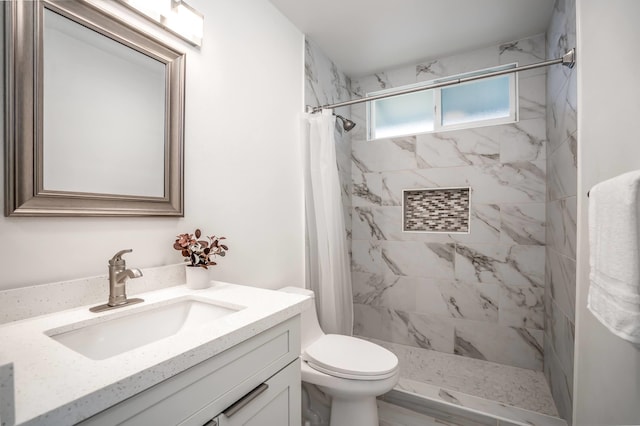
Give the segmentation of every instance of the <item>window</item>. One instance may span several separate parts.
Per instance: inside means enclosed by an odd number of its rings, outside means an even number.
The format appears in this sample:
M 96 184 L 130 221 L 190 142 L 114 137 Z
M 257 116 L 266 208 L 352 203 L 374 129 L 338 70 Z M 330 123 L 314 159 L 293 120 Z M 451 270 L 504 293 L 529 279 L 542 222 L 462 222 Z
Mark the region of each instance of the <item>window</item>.
M 423 133 L 434 132 L 514 122 L 517 118 L 516 74 L 513 73 L 440 88 L 436 88 L 367 102 L 368 120 L 368 140 Z M 437 83 L 514 68 L 515 64 L 504 66 L 386 90 L 368 93 L 367 96 L 385 94 L 418 87 L 424 87 Z

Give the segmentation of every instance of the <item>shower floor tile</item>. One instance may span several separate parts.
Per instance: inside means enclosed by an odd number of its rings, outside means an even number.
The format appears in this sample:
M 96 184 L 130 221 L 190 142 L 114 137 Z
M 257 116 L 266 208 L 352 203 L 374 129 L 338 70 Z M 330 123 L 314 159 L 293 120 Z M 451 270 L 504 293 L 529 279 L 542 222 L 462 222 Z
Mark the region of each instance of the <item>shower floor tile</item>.
M 539 371 L 534 371 L 456 355 L 369 339 L 395 353 L 399 358 L 401 380 L 398 389 L 420 394 L 424 384 L 440 387 L 475 397 L 551 416 L 558 415 L 552 396 L 543 373 Z M 446 390 L 445 393 L 439 397 L 446 400 Z M 456 403 L 454 396 L 449 402 Z

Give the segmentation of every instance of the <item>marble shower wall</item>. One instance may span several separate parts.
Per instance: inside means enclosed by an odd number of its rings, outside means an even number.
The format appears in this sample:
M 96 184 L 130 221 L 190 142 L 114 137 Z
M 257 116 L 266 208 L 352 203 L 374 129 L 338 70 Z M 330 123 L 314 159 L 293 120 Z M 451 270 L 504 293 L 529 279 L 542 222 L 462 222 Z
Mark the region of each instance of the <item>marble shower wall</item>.
M 359 124 L 352 132 L 352 275 L 354 290 L 355 334 L 394 343 L 461 355 L 541 371 L 543 366 L 545 268 L 545 214 L 547 153 L 546 128 L 546 69 L 536 69 L 519 75 L 519 123 L 366 141 L 365 104 L 351 106 L 351 118 Z M 363 97 L 369 92 L 509 63 L 527 64 L 545 60 L 545 39 L 543 35 L 352 79 L 353 97 Z M 402 190 L 423 188 L 471 186 L 471 218 L 469 234 L 402 233 Z
M 316 106 L 351 100 L 351 81 L 311 40 L 305 39 L 305 105 Z M 337 165 L 342 192 L 342 197 L 345 219 L 345 223 L 348 239 L 351 235 L 351 138 L 349 133 L 343 131 L 340 120 L 336 124 L 335 134 Z M 336 110 L 336 113 L 348 118 L 351 116 L 349 107 Z
M 576 280 L 576 203 L 577 169 L 576 69 L 556 66 L 548 68 L 547 83 L 547 170 L 547 208 L 545 298 L 544 370 L 560 415 L 570 424 L 572 419 L 573 371 L 575 324 Z M 556 0 L 551 22 L 547 35 L 546 53 L 548 58 L 561 57 L 567 50 L 576 46 L 576 19 L 575 0 Z

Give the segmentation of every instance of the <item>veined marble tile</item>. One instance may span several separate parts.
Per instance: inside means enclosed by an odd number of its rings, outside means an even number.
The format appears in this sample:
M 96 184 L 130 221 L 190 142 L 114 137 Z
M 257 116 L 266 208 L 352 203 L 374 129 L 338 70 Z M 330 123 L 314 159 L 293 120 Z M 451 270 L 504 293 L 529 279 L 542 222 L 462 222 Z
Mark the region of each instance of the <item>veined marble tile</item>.
M 372 306 L 371 305 L 354 303 L 354 330 L 353 328 L 354 335 L 388 341 L 391 341 L 391 329 L 389 325 L 392 313 L 388 308 Z
M 366 97 L 367 93 L 377 91 L 393 88 L 394 86 L 387 76 L 385 72 L 381 72 L 370 75 L 357 78 L 352 80 L 352 92 L 359 97 Z
M 519 66 L 540 62 L 545 60 L 545 34 L 539 34 L 539 35 L 531 37 L 508 43 L 501 44 L 499 47 L 499 63 L 503 64 L 518 63 Z M 544 74 L 545 68 L 537 68 L 537 69 L 520 72 L 520 77 L 528 77 L 533 75 Z
M 551 201 L 547 203 L 547 240 L 547 245 L 561 254 L 575 260 L 576 254 L 576 223 L 577 212 L 576 197 L 570 197 L 561 200 Z
M 469 183 L 472 188 L 472 201 L 480 203 L 498 203 L 541 202 L 545 197 L 545 174 L 546 164 L 542 161 L 534 162 L 517 162 L 491 166 L 479 166 L 467 171 Z
M 499 243 L 501 234 L 501 226 L 500 221 L 501 209 L 499 205 L 495 204 L 477 204 L 471 203 L 470 208 L 470 215 L 471 217 L 469 229 L 471 231 L 467 234 L 450 234 L 451 239 L 456 242 L 468 244 L 471 243 L 478 243 L 495 244 Z
M 561 145 L 560 144 L 577 132 L 577 108 L 575 102 L 575 90 L 576 72 L 572 71 L 555 99 L 549 100 L 547 110 L 547 132 L 551 147 L 551 153 Z
M 401 377 L 397 386 L 390 393 L 383 395 L 383 400 L 402 407 L 407 406 L 409 410 L 414 410 L 430 418 L 445 419 L 456 425 L 515 426 L 567 426 L 565 421 L 557 417 L 483 398 L 477 397 L 446 388 Z M 547 391 L 545 396 L 550 399 L 551 393 Z M 555 407 L 551 407 L 555 413 Z M 522 387 L 527 387 L 524 383 Z
M 440 426 L 447 425 L 456 426 L 455 424 L 419 413 L 397 405 L 385 402 L 381 400 L 377 400 L 379 421 L 379 426 Z
M 351 202 L 353 206 L 378 206 L 381 204 L 382 182 L 382 175 L 379 173 L 365 173 L 354 167 L 351 174 L 352 178 L 352 194 Z
M 447 293 L 451 293 L 449 290 L 456 285 L 455 282 L 447 280 L 423 278 L 415 288 L 416 290 L 413 296 L 415 303 L 414 312 L 436 315 L 446 318 L 454 316 L 456 301 L 447 298 Z
M 407 85 L 412 84 L 416 82 L 415 67 L 408 65 L 410 66 L 404 66 L 367 76 L 359 77 L 352 80 L 352 88 L 355 93 L 362 97 L 366 96 L 370 92 L 374 92 L 387 89 L 396 88 Z
M 402 226 L 402 206 L 364 207 L 355 207 L 353 217 L 353 238 L 363 240 L 374 239 L 396 241 L 442 243 L 460 242 L 465 243 L 479 243 L 496 244 L 500 242 L 500 208 L 494 204 L 487 205 L 483 204 L 471 204 L 470 234 L 457 234 L 422 232 L 404 232 Z
M 428 278 L 385 275 L 354 271 L 352 277 L 354 292 L 354 303 L 369 305 L 433 316 L 439 316 L 443 318 L 461 318 L 498 323 L 499 290 L 497 285 L 491 284 L 468 284 L 455 281 Z
M 452 167 L 446 168 L 400 171 L 384 173 L 382 180 L 382 204 L 399 206 L 402 205 L 402 198 L 403 190 L 408 189 L 421 189 L 441 187 L 451 187 L 470 186 L 468 175 L 472 175 L 473 167 Z M 474 202 L 474 191 L 472 190 L 471 197 L 471 201 Z
M 498 268 L 498 264 L 506 262 L 506 246 L 494 245 L 456 245 L 455 272 L 455 278 L 465 282 L 486 283 L 492 283 L 497 284 L 501 283 L 501 277 Z
M 499 291 L 498 285 L 490 284 L 469 284 L 458 281 L 445 281 L 439 280 L 434 283 L 438 286 L 438 292 L 441 298 L 445 303 L 447 309 L 450 316 L 456 318 L 490 322 L 497 322 L 498 318 Z M 423 311 L 422 306 L 423 300 L 427 300 L 432 295 L 428 295 L 423 296 L 423 287 L 420 287 L 416 298 L 419 312 Z M 428 305 L 424 311 L 430 312 Z
M 547 252 L 545 310 L 545 347 L 544 364 L 545 372 L 560 414 L 572 424 L 573 357 L 574 335 L 572 320 L 575 316 L 575 297 L 576 285 L 575 246 L 577 170 L 576 166 L 577 136 L 576 70 L 561 65 L 548 68 L 547 94 L 547 124 L 549 165 L 547 215 Z M 549 59 L 563 56 L 568 49 L 576 47 L 575 26 L 576 13 L 574 0 L 556 0 L 550 24 L 547 33 L 547 55 Z
M 387 241 L 380 242 L 382 259 L 386 272 L 399 276 L 405 276 L 435 278 L 454 279 L 454 264 L 455 250 L 452 244 Z
M 544 118 L 537 118 L 538 119 L 520 120 L 519 122 L 505 125 L 494 126 L 478 129 L 481 132 L 491 132 L 492 136 L 500 142 L 500 161 L 503 163 L 543 160 L 546 158 L 546 126 Z
M 500 152 L 500 143 L 484 134 L 479 129 L 423 134 L 417 136 L 416 152 L 420 168 L 451 167 L 479 164 L 493 164 L 498 161 Z
M 553 248 L 547 248 L 547 257 L 546 266 L 547 274 L 546 285 L 549 289 L 550 295 L 561 310 L 570 320 L 574 321 L 575 315 L 576 291 L 576 261 L 558 253 Z
M 452 76 L 463 73 L 494 67 L 499 64 L 498 51 L 497 45 L 485 48 L 471 51 L 438 59 L 423 61 L 415 67 L 416 79 L 417 82 L 422 82 L 434 80 L 439 78 Z
M 505 262 L 498 265 L 498 270 L 503 284 L 511 286 L 519 286 L 544 287 L 545 255 L 545 247 L 532 245 L 512 245 L 507 248 Z
M 554 9 L 547 32 L 547 52 L 549 59 L 558 58 L 565 54 L 567 50 L 576 47 L 576 15 L 575 0 L 556 0 Z M 563 71 L 568 73 L 568 68 L 562 67 Z
M 528 202 L 545 201 L 546 164 L 543 160 L 534 162 L 516 162 L 503 164 L 499 170 L 489 170 L 487 174 L 498 181 L 493 187 L 502 187 L 498 190 L 502 192 L 499 197 L 488 197 L 498 199 L 490 202 Z
M 452 421 L 459 425 L 524 426 L 568 426 L 565 421 L 557 417 L 487 399 L 465 394 L 465 393 L 401 377 L 398 384 L 393 391 L 383 396 L 383 401 L 388 401 L 399 406 L 406 406 L 427 416 L 438 419 L 444 418 Z M 550 400 L 551 396 L 548 389 L 544 396 Z M 555 407 L 551 406 L 548 411 L 556 412 Z M 522 387 L 527 387 L 523 382 Z M 474 423 L 466 423 L 470 420 Z
M 490 283 L 517 286 L 544 287 L 544 246 L 509 245 L 459 244 L 456 246 L 455 269 L 455 277 L 463 282 Z
M 373 241 L 351 240 L 352 261 L 351 270 L 354 272 L 362 272 L 381 275 L 383 268 L 383 262 L 379 243 Z
M 561 144 L 551 155 L 548 162 L 549 166 L 547 183 L 548 197 L 549 200 L 556 200 L 577 195 L 577 146 L 575 139 L 571 138 Z
M 440 352 L 453 353 L 454 347 L 454 326 L 451 321 L 435 315 L 427 314 L 406 312 L 397 310 L 392 318 L 390 325 L 392 326 L 391 341 L 402 344 L 440 351 Z
M 547 69 L 547 91 L 546 98 L 549 105 L 559 95 L 564 85 L 566 84 L 567 78 L 563 71 L 560 67 L 556 66 L 552 66 Z
M 476 409 L 489 414 L 500 415 L 513 420 L 525 418 L 511 416 L 511 409 L 517 410 L 515 407 L 553 416 L 557 414 L 543 372 L 526 369 L 470 358 L 381 341 L 374 339 L 369 339 L 396 354 L 399 359 L 401 377 L 397 388 L 443 401 L 455 403 L 453 398 L 457 399 L 461 406 Z M 548 426 L 547 424 L 534 422 L 529 424 Z M 474 397 L 483 399 L 483 401 L 474 401 Z M 445 390 L 446 394 L 440 394 L 441 389 Z M 506 404 L 513 407 L 505 407 Z
M 372 172 L 413 169 L 418 167 L 416 156 L 416 136 L 405 137 L 362 142 L 352 142 L 352 158 L 353 162 L 358 169 L 363 172 Z
M 354 272 L 354 303 L 358 303 L 363 304 L 410 312 L 416 312 L 417 300 L 416 296 L 419 287 L 424 286 L 424 278 L 385 276 L 366 274 Z M 446 308 L 441 300 L 437 287 L 430 293 L 436 303 L 431 306 L 435 308 L 432 314 L 436 314 L 440 311 L 446 313 Z M 437 306 L 437 303 L 440 298 L 441 306 Z
M 502 325 L 524 328 L 544 330 L 544 290 L 541 288 L 506 286 L 500 287 L 499 322 Z
M 367 140 L 367 129 L 366 110 L 366 106 L 365 102 L 360 104 L 354 104 L 349 107 L 350 113 L 350 119 L 357 125 L 348 133 L 350 134 L 352 143 L 355 142 L 363 142 Z M 360 97 L 354 95 L 353 98 L 354 100 Z
M 500 226 L 500 242 L 507 244 L 540 245 L 545 245 L 545 226 L 546 208 L 544 203 L 526 203 L 524 204 L 505 204 L 501 205 L 500 212 L 501 221 Z
M 384 277 L 380 274 L 356 271 L 352 270 L 351 274 L 353 294 L 353 302 L 357 304 L 363 304 L 378 305 L 386 289 L 384 281 Z
M 381 307 L 361 304 L 354 304 L 354 335 L 394 342 L 406 345 L 425 348 L 449 353 L 453 353 L 453 337 L 454 327 L 450 320 L 433 315 L 413 313 Z
M 391 204 L 400 205 L 402 189 L 410 189 L 444 187 L 471 186 L 471 203 L 489 204 L 532 202 L 545 202 L 545 195 L 546 165 L 544 161 L 518 162 L 504 164 L 438 168 L 416 170 L 394 173 L 384 174 L 382 185 L 382 203 L 386 205 Z
M 464 320 L 455 320 L 455 353 L 473 358 L 486 360 L 538 371 L 542 371 L 543 355 L 543 332 L 539 330 L 503 326 L 487 323 Z
M 350 100 L 349 85 L 348 78 L 338 70 L 337 66 L 328 58 L 322 52 L 314 43 L 307 39 L 305 41 L 305 101 L 307 105 L 315 106 Z
M 551 302 L 547 304 L 549 312 L 547 317 L 548 321 L 547 328 L 545 332 L 553 351 L 565 376 L 570 379 L 569 383 L 573 383 L 573 368 L 575 337 L 575 326 L 557 306 L 552 299 Z
M 404 410 L 402 413 L 408 415 L 408 422 L 412 421 L 411 412 L 418 416 L 425 416 L 427 425 L 474 426 L 498 426 L 498 420 L 488 415 L 472 410 L 466 409 L 454 404 L 446 402 L 442 399 L 437 400 L 433 400 L 423 395 L 414 394 L 400 389 L 396 386 L 392 391 L 382 396 L 379 400 L 387 401 L 391 404 Z M 437 423 L 428 423 L 429 419 L 435 419 Z M 399 423 L 404 426 L 407 423 Z
M 383 240 L 387 239 L 385 221 L 388 216 L 392 217 L 401 215 L 401 208 L 397 207 L 386 208 L 370 207 L 354 207 L 352 214 L 352 238 L 355 240 Z
M 559 415 L 566 419 L 572 425 L 572 392 L 573 384 L 562 370 L 553 349 L 550 349 L 545 355 L 544 369 Z
M 544 118 L 546 115 L 546 73 L 525 77 L 527 76 L 519 76 L 519 119 Z

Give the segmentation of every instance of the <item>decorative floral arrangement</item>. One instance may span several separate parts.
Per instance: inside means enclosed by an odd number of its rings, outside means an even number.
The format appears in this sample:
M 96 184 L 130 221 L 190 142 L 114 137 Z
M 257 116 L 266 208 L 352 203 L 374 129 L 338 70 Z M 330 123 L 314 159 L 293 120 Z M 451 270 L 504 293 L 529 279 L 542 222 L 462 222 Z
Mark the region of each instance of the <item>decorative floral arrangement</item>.
M 220 242 L 226 239 L 225 237 L 205 236 L 201 239 L 202 234 L 200 229 L 196 229 L 193 235 L 187 233 L 178 235 L 176 240 L 173 246 L 176 250 L 180 251 L 185 258 L 185 261 L 191 264 L 187 266 L 200 267 L 206 269 L 217 264 L 213 259 L 217 256 L 225 257 L 228 247 Z

